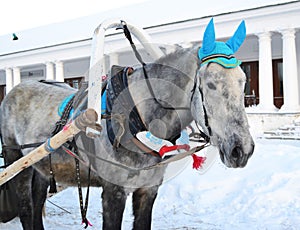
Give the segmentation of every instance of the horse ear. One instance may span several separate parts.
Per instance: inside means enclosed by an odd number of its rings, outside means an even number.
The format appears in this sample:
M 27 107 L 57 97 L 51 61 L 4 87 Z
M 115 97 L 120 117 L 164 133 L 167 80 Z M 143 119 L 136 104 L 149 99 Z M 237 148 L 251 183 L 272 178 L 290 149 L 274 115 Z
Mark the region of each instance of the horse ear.
M 202 47 L 202 52 L 205 54 L 209 54 L 215 47 L 215 32 L 213 18 L 212 18 L 206 28 L 203 36 Z
M 232 37 L 225 43 L 230 47 L 234 54 L 236 52 L 244 41 L 246 37 L 246 30 L 245 21 L 243 20 L 240 24 L 239 26 Z

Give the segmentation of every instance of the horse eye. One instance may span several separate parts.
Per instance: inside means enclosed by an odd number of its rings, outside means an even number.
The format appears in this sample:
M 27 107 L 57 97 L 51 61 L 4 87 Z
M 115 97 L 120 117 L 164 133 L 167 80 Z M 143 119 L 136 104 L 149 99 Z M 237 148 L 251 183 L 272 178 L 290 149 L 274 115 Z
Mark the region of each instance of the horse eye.
M 216 90 L 216 86 L 211 82 L 210 82 L 208 83 L 207 84 L 207 85 L 209 89 Z

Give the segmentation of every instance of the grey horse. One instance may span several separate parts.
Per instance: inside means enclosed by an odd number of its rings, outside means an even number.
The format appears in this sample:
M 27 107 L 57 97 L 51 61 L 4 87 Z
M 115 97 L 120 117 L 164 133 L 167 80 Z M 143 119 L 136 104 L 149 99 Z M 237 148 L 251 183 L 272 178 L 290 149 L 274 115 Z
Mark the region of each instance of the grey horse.
M 149 153 L 138 144 L 132 130 L 132 110 L 138 117 L 144 127 L 157 137 L 174 142 L 182 130 L 194 120 L 199 124 L 210 138 L 212 144 L 218 147 L 221 159 L 227 167 L 244 167 L 254 150 L 254 143 L 249 131 L 248 123 L 243 102 L 243 91 L 246 78 L 237 60 L 225 51 L 211 58 L 214 48 L 220 45 L 226 45 L 234 53 L 242 43 L 237 31 L 226 44 L 216 42 L 213 36 L 204 37 L 202 48 L 197 45 L 190 48 L 181 48 L 151 64 L 135 70 L 127 78 L 128 86 L 115 98 L 110 106 L 110 117 L 101 123 L 103 129 L 100 136 L 92 139 L 81 133 L 75 138 L 79 151 L 79 155 L 84 162 L 94 170 L 92 186 L 102 186 L 103 229 L 121 229 L 122 218 L 127 196 L 132 192 L 134 222 L 133 229 L 151 229 L 152 208 L 160 186 L 164 178 L 165 167 L 150 167 L 163 160 L 154 154 Z M 69 87 L 32 81 L 26 81 L 13 88 L 3 101 L 1 107 L 1 132 L 3 144 L 7 146 L 18 145 L 45 141 L 50 136 L 56 121 L 60 119 L 57 109 L 62 100 L 77 91 Z M 49 184 L 49 159 L 45 158 L 32 166 L 24 170 L 13 179 L 17 193 L 19 216 L 24 230 L 43 229 L 42 210 Z M 59 150 L 52 154 L 52 167 L 58 183 L 69 185 L 76 184 L 74 173 L 75 169 L 74 160 L 71 156 Z M 11 163 L 27 154 L 32 149 L 17 150 L 8 148 L 5 153 L 6 162 Z M 74 116 L 86 107 L 87 97 L 85 96 L 74 104 Z M 124 99 L 130 95 L 134 105 L 130 108 L 124 106 Z M 86 180 L 88 171 L 87 167 L 81 167 L 82 179 Z M 206 28 L 206 34 L 212 32 L 212 24 Z M 112 131 L 114 135 L 113 142 L 109 135 Z M 111 90 L 108 83 L 107 91 Z M 238 44 L 237 48 L 231 45 Z

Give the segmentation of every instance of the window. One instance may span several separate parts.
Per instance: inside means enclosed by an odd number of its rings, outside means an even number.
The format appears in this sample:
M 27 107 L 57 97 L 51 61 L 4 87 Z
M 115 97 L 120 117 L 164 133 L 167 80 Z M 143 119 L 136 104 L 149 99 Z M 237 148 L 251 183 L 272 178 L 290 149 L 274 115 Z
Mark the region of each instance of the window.
M 70 86 L 74 88 L 79 89 L 81 85 L 82 80 L 83 82 L 84 77 L 79 77 L 75 78 L 65 79 L 65 82 L 70 85 Z
M 258 89 L 259 85 L 258 76 L 258 61 L 253 61 L 255 62 L 246 62 L 242 63 L 241 67 L 245 73 L 247 78 L 245 88 L 245 105 L 246 107 L 259 104 L 259 94 Z M 278 108 L 280 108 L 283 104 L 284 99 L 283 96 L 283 70 L 282 59 L 275 59 L 272 61 L 273 77 L 273 87 L 274 101 L 274 105 Z

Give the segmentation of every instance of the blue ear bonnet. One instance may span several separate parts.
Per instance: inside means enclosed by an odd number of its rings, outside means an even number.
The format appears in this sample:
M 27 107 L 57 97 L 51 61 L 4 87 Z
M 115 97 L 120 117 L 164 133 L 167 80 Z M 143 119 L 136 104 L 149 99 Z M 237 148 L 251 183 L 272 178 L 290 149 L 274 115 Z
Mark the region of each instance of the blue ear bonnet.
M 234 52 L 223 42 L 220 42 L 216 41 L 215 43 L 215 47 L 212 51 L 212 52 L 204 54 L 201 47 L 198 52 L 198 55 L 201 61 L 201 66 L 210 63 L 217 63 L 221 65 L 226 68 L 234 68 L 240 65 L 241 61 L 237 59 L 233 56 Z
M 201 66 L 210 63 L 216 63 L 221 65 L 225 68 L 234 68 L 240 65 L 242 61 L 236 59 L 233 55 L 239 48 L 243 42 L 246 36 L 246 30 L 244 21 L 242 21 L 238 28 L 232 37 L 228 41 L 224 42 L 215 41 L 215 36 L 213 19 L 212 18 L 206 28 L 203 38 L 202 47 L 198 50 L 198 55 L 201 61 Z

